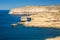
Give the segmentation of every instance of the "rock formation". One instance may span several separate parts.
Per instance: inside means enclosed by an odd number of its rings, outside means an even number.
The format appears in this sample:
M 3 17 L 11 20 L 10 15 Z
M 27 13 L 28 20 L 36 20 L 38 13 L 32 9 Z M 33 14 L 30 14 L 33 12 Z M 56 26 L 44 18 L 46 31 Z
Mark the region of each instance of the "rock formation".
M 31 26 L 36 27 L 49 27 L 56 28 L 60 28 L 60 6 L 25 6 L 27 7 L 15 8 L 10 10 L 9 14 L 22 15 L 29 15 L 27 16 L 21 16 L 21 22 L 19 22 L 19 24 L 23 24 L 25 26 L 33 27 Z M 31 18 L 31 19 L 28 23 L 27 18 Z

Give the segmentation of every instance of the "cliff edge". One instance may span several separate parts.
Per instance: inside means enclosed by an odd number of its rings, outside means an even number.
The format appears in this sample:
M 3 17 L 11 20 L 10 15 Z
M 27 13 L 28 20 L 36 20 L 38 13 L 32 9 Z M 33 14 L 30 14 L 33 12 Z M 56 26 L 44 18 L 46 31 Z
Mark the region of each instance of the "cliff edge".
M 30 16 L 21 16 L 21 22 L 19 22 L 19 24 L 23 24 L 21 25 L 32 27 L 32 26 L 35 27 L 49 27 L 56 28 L 60 28 L 60 6 L 25 6 L 27 7 L 16 8 L 12 9 L 9 13 L 10 14 L 14 14 L 18 15 L 16 14 L 21 15 L 25 14 L 24 15 L 26 14 Z M 27 18 L 30 18 L 29 22 L 28 20 L 27 22 Z

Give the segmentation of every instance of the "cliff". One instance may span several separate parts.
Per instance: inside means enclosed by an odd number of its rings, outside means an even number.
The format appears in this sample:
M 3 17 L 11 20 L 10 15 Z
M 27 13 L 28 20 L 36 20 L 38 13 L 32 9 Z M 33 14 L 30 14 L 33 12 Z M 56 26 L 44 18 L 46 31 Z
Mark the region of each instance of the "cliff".
M 24 6 L 26 7 L 15 8 L 11 9 L 9 13 L 10 14 L 21 14 L 19 15 L 24 14 L 33 14 L 43 12 L 60 12 L 60 6 Z
M 56 28 L 60 28 L 60 13 L 59 15 L 54 13 L 55 14 L 47 13 L 43 13 L 45 14 L 41 13 L 37 15 L 33 15 L 26 17 L 25 18 L 25 19 L 30 18 L 31 18 L 31 21 L 29 22 L 26 20 L 21 20 L 25 22 L 21 22 L 19 23 L 24 25 L 25 26 L 33 27 L 31 26 L 36 27 L 49 27 Z
M 60 6 L 25 6 L 27 7 L 16 8 L 12 9 L 9 13 L 10 14 L 20 14 L 18 15 L 25 14 L 29 14 L 29 16 L 25 16 L 23 17 L 22 15 L 21 19 L 21 23 L 20 21 L 19 24 L 23 24 L 25 26 L 33 27 L 31 26 L 36 27 L 49 27 L 56 28 L 60 28 Z M 28 23 L 27 18 L 31 18 L 31 19 Z

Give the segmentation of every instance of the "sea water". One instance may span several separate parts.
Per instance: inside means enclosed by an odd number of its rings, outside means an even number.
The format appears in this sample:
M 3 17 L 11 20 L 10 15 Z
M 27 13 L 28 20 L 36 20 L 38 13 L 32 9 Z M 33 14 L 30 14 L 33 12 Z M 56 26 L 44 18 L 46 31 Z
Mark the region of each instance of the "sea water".
M 11 26 L 13 25 L 10 25 L 16 23 L 20 21 L 20 16 L 9 15 L 8 12 L 9 14 L 9 10 L 0 10 L 0 40 L 45 40 L 47 38 L 52 38 L 58 36 L 60 36 L 60 29 L 50 28 L 39 28 L 35 27 L 37 28 L 33 27 L 28 27 L 21 25 L 16 25 L 18 26 L 14 28 L 14 27 Z

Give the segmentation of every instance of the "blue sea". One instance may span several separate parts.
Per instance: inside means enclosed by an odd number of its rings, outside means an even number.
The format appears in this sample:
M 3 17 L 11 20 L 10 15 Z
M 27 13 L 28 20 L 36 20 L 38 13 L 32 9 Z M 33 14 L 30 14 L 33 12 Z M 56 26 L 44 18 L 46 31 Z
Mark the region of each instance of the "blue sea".
M 9 14 L 9 10 L 0 10 L 0 40 L 45 40 L 47 38 L 51 38 L 55 37 L 60 36 L 60 29 L 52 28 L 44 28 L 30 27 L 26 27 L 22 25 L 19 25 L 16 27 L 15 28 L 11 26 L 11 24 L 16 23 L 20 21 L 20 16 L 9 15 L 8 12 Z

